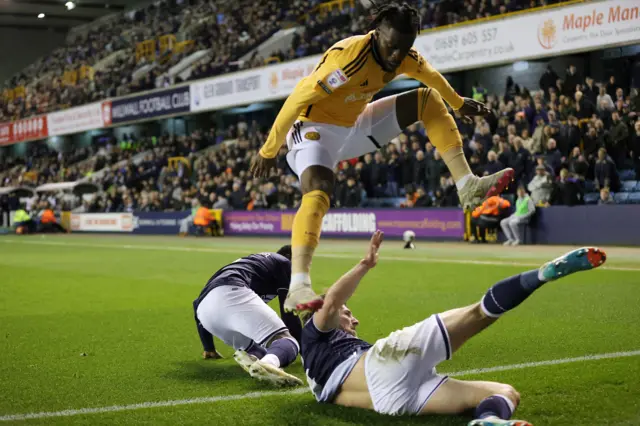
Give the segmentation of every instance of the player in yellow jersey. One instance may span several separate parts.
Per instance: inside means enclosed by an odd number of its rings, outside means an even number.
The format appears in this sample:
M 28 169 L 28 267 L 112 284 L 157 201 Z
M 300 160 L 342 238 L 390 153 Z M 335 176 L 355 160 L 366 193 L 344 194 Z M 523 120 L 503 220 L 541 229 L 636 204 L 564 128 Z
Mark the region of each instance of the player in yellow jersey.
M 340 161 L 360 156 L 375 150 L 388 143 L 405 128 L 418 121 L 422 121 L 431 142 L 440 153 L 456 182 L 460 200 L 464 208 L 473 208 L 487 198 L 503 191 L 513 177 L 513 169 L 508 169 L 480 179 L 472 174 L 463 152 L 462 141 L 456 123 L 448 111 L 445 101 L 462 117 L 485 115 L 491 111 L 480 102 L 459 96 L 442 75 L 438 72 L 412 47 L 421 25 L 416 8 L 392 2 L 376 8 L 371 31 L 365 35 L 350 37 L 337 43 L 327 51 L 312 74 L 300 81 L 279 112 L 266 142 L 252 162 L 251 171 L 257 177 L 267 176 L 270 170 L 275 167 L 277 153 L 286 140 L 288 148 L 287 163 L 300 178 L 303 195 L 302 202 L 293 222 L 292 241 L 292 278 L 285 309 L 302 311 L 320 309 L 322 301 L 311 288 L 310 272 L 312 257 L 319 241 L 323 217 L 329 208 L 334 182 L 334 168 Z M 369 103 L 375 94 L 401 73 L 413 78 L 429 86 Z

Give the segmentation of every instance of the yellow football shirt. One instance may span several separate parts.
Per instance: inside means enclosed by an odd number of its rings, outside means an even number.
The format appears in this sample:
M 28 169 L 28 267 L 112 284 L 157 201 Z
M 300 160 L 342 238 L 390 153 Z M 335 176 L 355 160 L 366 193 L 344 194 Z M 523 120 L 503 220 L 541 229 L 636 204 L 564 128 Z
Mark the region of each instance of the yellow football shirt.
M 444 77 L 436 70 L 413 48 L 395 72 L 385 72 L 373 57 L 373 31 L 365 35 L 349 37 L 338 42 L 327 51 L 313 73 L 300 81 L 284 104 L 276 119 L 267 139 L 260 152 L 263 157 L 274 158 L 284 142 L 288 132 L 296 120 L 317 122 L 346 127 L 351 127 L 375 95 L 397 76 L 403 74 L 437 90 L 454 109 L 459 109 L 464 101 L 455 91 Z

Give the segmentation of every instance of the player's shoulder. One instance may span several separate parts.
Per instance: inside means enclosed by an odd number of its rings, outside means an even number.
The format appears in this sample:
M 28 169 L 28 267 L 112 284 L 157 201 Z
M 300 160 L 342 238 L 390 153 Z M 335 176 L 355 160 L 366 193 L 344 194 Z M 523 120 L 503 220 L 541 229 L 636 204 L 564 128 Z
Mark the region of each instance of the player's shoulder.
M 334 61 L 343 65 L 348 63 L 356 57 L 363 55 L 371 45 L 371 34 L 366 34 L 362 35 L 356 35 L 340 40 L 327 50 L 326 54 L 330 54 L 334 57 Z
M 409 51 L 402 64 L 402 71 L 411 71 L 416 72 L 414 71 L 420 72 L 424 69 L 426 62 L 424 58 L 414 46 Z

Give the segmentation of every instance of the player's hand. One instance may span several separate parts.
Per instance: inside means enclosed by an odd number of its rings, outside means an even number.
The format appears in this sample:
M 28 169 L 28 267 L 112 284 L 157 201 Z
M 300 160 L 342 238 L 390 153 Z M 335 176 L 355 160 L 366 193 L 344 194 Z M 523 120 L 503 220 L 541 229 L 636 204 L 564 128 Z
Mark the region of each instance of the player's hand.
M 252 159 L 249 171 L 253 176 L 259 178 L 264 177 L 268 177 L 271 170 L 276 168 L 277 160 L 276 158 L 268 158 L 262 157 L 258 152 Z
M 223 359 L 223 357 L 215 350 L 211 352 L 209 351 L 204 351 L 203 354 L 203 359 Z
M 378 257 L 379 256 L 378 252 L 383 240 L 383 232 L 378 230 L 373 235 L 370 241 L 367 253 L 360 263 L 370 269 L 375 267 L 377 265 Z
M 470 123 L 473 121 L 471 117 L 480 116 L 485 116 L 492 112 L 486 105 L 473 99 L 469 98 L 463 98 L 464 102 L 462 107 L 455 112 L 456 116 L 468 123 Z

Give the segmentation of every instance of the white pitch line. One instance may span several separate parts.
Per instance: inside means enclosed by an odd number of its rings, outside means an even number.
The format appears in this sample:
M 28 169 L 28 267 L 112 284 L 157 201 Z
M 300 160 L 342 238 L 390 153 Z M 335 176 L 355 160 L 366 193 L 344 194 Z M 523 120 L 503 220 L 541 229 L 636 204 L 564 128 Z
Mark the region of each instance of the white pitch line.
M 199 247 L 163 246 L 140 245 L 136 244 L 132 245 L 98 244 L 76 243 L 77 242 L 19 240 L 0 238 L 0 242 L 38 245 L 59 246 L 94 248 L 138 250 L 159 251 L 194 252 L 213 253 L 229 253 L 246 254 L 248 250 L 244 249 L 228 248 L 222 249 Z M 516 267 L 539 267 L 542 263 L 484 260 L 475 260 L 440 258 L 420 258 L 389 256 L 382 256 L 385 260 L 414 262 L 423 263 L 440 263 L 474 265 L 509 266 Z M 318 253 L 313 256 L 323 258 L 351 259 L 360 259 L 359 255 L 347 253 L 339 254 Z M 603 266 L 597 269 L 617 271 L 623 271 L 640 272 L 640 268 L 611 266 Z
M 107 413 L 138 410 L 142 409 L 200 404 L 278 396 L 295 395 L 309 392 L 308 388 L 298 388 L 287 391 L 264 391 L 241 394 L 221 396 L 192 398 L 188 399 L 138 403 L 136 404 L 89 408 L 74 409 L 52 412 L 38 412 L 0 416 L 0 422 L 59 417 L 68 417 L 81 415 Z M 481 374 L 500 371 L 505 371 L 581 362 L 629 357 L 640 356 L 640 350 L 619 352 L 589 355 L 577 357 L 516 364 L 476 369 L 447 373 L 442 373 L 454 377 Z

